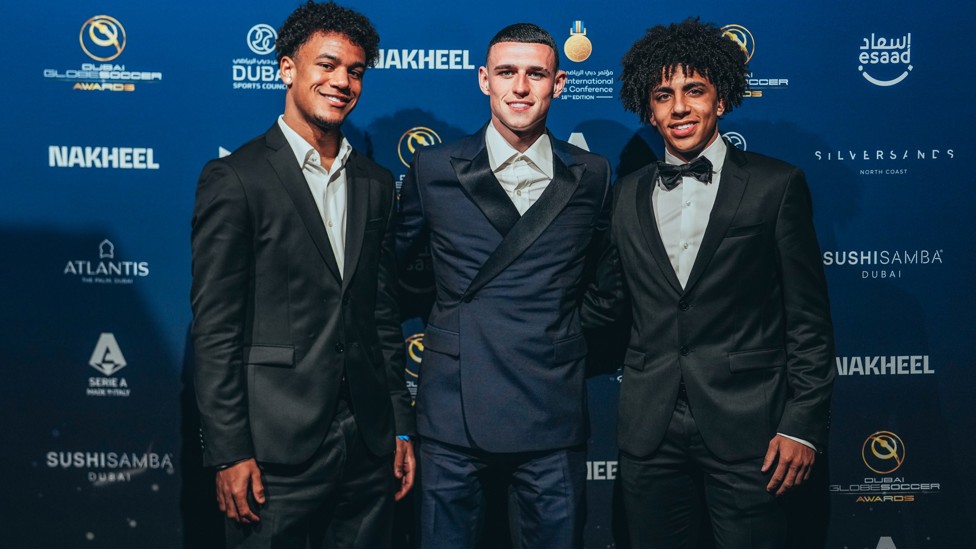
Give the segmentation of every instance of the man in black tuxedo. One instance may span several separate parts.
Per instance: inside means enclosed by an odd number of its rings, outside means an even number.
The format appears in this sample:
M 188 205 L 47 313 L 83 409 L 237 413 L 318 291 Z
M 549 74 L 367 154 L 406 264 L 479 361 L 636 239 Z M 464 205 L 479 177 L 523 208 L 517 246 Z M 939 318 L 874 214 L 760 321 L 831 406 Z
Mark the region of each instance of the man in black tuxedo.
M 351 148 L 339 128 L 360 97 L 364 73 L 378 55 L 378 35 L 364 15 L 330 4 L 309 2 L 287 17 L 276 43 L 281 79 L 287 87 L 284 112 L 268 132 L 204 168 L 198 184 L 192 228 L 193 281 L 191 290 L 196 393 L 201 415 L 205 465 L 217 467 L 217 500 L 227 519 L 227 542 L 234 547 L 304 547 L 377 548 L 390 546 L 393 501 L 404 496 L 413 482 L 412 414 L 404 379 L 402 337 L 397 306 L 393 240 L 394 184 L 391 174 Z
M 810 195 L 802 171 L 781 161 L 736 149 L 720 138 L 717 119 L 740 104 L 745 91 L 747 70 L 743 51 L 714 25 L 688 20 L 680 24 L 653 27 L 624 56 L 621 95 L 626 107 L 659 130 L 666 146 L 665 160 L 634 172 L 616 183 L 610 248 L 601 267 L 600 283 L 584 302 L 584 321 L 597 325 L 616 315 L 629 294 L 634 325 L 625 357 L 619 409 L 620 481 L 633 547 L 693 547 L 695 505 L 702 486 L 718 548 L 784 547 L 785 521 L 780 496 L 807 479 L 813 461 L 826 442 L 834 356 L 832 328 L 825 280 L 812 218 Z
M 604 241 L 610 206 L 609 166 L 606 159 L 556 139 L 545 130 L 550 101 L 558 97 L 566 81 L 552 36 L 536 25 L 521 23 L 504 28 L 491 40 L 485 65 L 479 69 L 480 88 L 490 101 L 491 119 L 485 128 L 457 142 L 418 150 L 403 184 L 397 246 L 403 252 L 418 243 L 430 243 L 437 292 L 424 337 L 425 350 L 417 399 L 421 468 L 421 541 L 424 548 L 462 549 L 475 547 L 491 478 L 511 483 L 515 546 L 568 549 L 580 546 L 583 523 L 587 426 L 584 369 L 586 345 L 579 321 L 578 304 L 585 286 L 583 275 L 593 244 Z

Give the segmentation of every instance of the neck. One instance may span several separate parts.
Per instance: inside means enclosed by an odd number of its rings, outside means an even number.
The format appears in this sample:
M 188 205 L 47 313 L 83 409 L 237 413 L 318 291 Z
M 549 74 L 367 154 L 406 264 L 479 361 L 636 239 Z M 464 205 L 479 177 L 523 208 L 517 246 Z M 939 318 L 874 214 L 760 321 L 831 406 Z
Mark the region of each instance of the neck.
M 537 126 L 521 132 L 517 132 L 509 128 L 493 117 L 491 123 L 503 138 L 514 148 L 520 153 L 524 153 L 528 148 L 532 146 L 545 131 L 545 127 L 544 123 L 538 124 Z
M 342 138 L 342 134 L 338 126 L 322 128 L 306 117 L 300 116 L 292 109 L 286 107 L 283 117 L 286 124 L 316 149 L 320 156 L 323 167 L 328 170 L 338 154 Z
M 668 152 L 684 163 L 689 163 L 698 157 L 710 146 L 715 142 L 719 135 L 717 128 L 716 131 L 706 144 L 696 149 L 688 151 L 676 151 L 669 147 L 667 147 Z

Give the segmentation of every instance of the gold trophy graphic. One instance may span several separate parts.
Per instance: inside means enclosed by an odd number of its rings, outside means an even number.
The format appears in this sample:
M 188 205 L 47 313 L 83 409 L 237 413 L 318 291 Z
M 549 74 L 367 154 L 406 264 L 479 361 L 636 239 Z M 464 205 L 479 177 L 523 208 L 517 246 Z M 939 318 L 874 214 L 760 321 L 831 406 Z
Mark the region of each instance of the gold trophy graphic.
M 564 54 L 571 60 L 575 62 L 581 62 L 586 60 L 592 53 L 592 44 L 586 36 L 586 30 L 583 26 L 583 21 L 577 20 L 571 28 L 569 37 L 564 44 Z

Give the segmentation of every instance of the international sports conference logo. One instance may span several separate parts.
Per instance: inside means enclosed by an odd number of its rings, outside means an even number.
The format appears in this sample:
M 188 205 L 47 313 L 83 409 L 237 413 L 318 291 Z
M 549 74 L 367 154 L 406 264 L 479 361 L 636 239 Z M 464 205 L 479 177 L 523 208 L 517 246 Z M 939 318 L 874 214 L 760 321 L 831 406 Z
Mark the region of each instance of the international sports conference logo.
M 586 30 L 581 20 L 576 20 L 573 27 L 570 28 L 570 35 L 564 44 L 563 50 L 568 59 L 574 62 L 582 62 L 589 58 L 592 52 L 592 44 L 586 35 Z

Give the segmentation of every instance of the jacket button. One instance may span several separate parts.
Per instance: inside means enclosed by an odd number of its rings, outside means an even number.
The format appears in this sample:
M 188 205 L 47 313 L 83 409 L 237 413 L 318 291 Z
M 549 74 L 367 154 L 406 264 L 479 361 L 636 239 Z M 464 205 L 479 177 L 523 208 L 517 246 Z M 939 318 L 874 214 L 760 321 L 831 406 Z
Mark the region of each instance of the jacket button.
M 685 301 L 683 300 L 679 301 L 679 302 L 678 306 L 681 311 L 685 311 L 689 309 L 689 304 Z
M 689 354 L 690 350 L 686 346 L 682 346 L 679 350 L 679 351 L 682 356 L 686 356 Z
M 348 304 L 350 301 L 350 295 L 351 294 L 347 293 L 343 295 L 343 299 L 342 300 L 343 304 Z
M 340 353 L 339 354 L 343 353 L 345 349 L 343 343 L 339 342 L 340 343 L 336 343 L 334 348 L 336 353 Z

